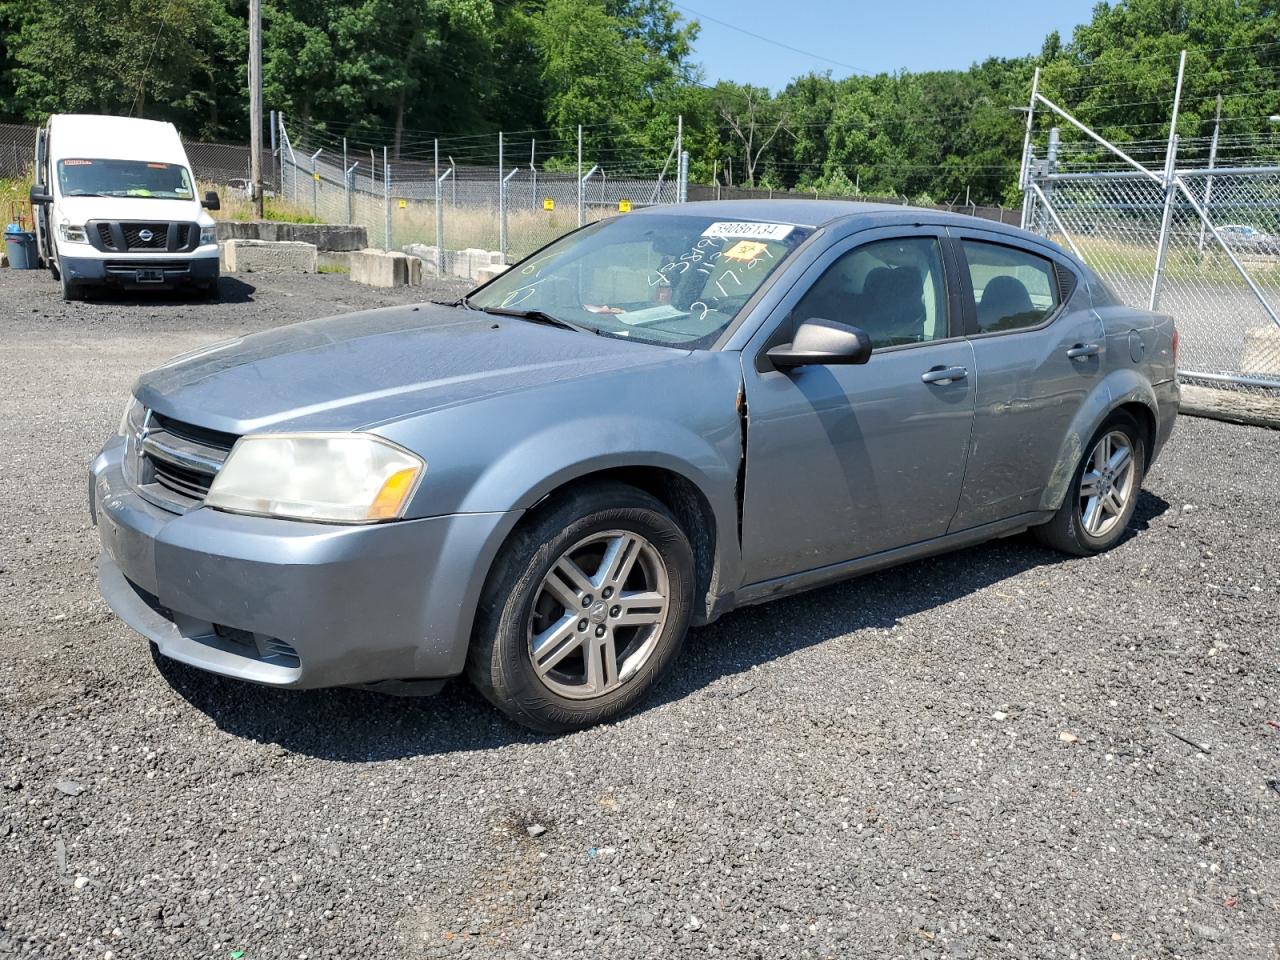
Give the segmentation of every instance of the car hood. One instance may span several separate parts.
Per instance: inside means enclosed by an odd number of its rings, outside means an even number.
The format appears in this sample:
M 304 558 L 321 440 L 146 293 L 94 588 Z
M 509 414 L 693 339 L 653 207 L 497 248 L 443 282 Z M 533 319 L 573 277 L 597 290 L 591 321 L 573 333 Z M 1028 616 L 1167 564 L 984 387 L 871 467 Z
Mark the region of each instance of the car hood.
M 197 222 L 201 220 L 202 207 L 194 200 L 117 197 L 64 197 L 59 198 L 54 216 L 55 222 L 68 222 L 79 225 L 91 220 L 162 221 Z
M 550 383 L 678 359 L 687 351 L 588 334 L 443 305 L 423 304 L 356 313 L 282 327 L 219 344 L 178 357 L 142 376 L 133 390 L 140 401 L 163 415 L 235 435 L 256 431 L 367 429 L 393 420 L 502 393 L 531 389 Z

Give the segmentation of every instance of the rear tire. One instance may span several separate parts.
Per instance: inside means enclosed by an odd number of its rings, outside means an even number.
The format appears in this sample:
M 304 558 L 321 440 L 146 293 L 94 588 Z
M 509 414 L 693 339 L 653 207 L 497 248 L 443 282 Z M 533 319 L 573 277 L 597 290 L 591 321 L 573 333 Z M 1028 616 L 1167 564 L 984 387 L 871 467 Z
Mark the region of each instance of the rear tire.
M 661 501 L 635 488 L 617 483 L 599 483 L 568 493 L 516 530 L 500 552 L 484 588 L 468 657 L 467 676 L 486 698 L 519 724 L 544 733 L 569 732 L 614 719 L 632 709 L 650 690 L 676 657 L 688 628 L 695 585 L 693 554 L 686 534 Z
M 1110 549 L 1121 540 L 1132 518 L 1139 497 L 1147 459 L 1145 433 L 1132 415 L 1118 410 L 1106 420 L 1090 440 L 1062 504 L 1051 521 L 1032 530 L 1041 542 L 1060 551 L 1077 556 L 1090 556 Z

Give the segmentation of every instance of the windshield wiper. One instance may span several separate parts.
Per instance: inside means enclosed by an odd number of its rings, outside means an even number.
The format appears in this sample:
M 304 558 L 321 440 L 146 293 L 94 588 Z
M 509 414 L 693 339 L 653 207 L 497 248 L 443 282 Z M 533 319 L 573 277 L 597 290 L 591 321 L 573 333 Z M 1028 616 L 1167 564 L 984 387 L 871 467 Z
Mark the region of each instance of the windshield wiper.
M 596 328 L 583 325 L 558 317 L 541 310 L 525 310 L 497 307 L 477 307 L 473 305 L 464 297 L 458 302 L 463 306 L 492 315 L 512 317 L 546 325 L 553 326 L 584 333 L 599 335 L 600 331 Z

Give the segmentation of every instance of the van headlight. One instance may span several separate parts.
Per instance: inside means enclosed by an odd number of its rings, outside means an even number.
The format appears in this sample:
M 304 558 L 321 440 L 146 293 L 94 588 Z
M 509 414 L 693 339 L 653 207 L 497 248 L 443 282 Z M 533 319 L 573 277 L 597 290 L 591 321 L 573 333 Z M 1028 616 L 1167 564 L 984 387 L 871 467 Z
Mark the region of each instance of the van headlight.
M 59 224 L 59 233 L 61 237 L 65 242 L 74 243 L 87 243 L 87 235 L 83 225 L 64 224 Z
M 424 460 L 391 442 L 367 433 L 250 434 L 239 439 L 213 482 L 204 504 L 220 510 L 301 520 L 343 523 L 368 523 L 400 519 L 427 468 Z
M 204 245 L 216 243 L 216 225 L 211 224 L 206 226 L 201 226 L 200 233 L 199 244 Z

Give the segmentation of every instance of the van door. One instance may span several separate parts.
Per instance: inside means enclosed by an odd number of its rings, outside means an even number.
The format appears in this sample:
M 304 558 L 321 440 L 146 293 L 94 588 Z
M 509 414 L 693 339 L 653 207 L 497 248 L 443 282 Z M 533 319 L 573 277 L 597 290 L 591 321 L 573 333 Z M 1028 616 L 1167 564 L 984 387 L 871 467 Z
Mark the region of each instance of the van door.
M 51 190 L 52 186 L 49 178 L 48 159 L 48 143 L 47 126 L 37 127 L 34 162 L 35 182 L 46 185 L 46 190 Z M 48 221 L 48 204 L 34 205 L 32 211 L 33 223 L 36 235 L 38 252 L 41 259 L 47 263 L 50 257 L 47 247 Z

